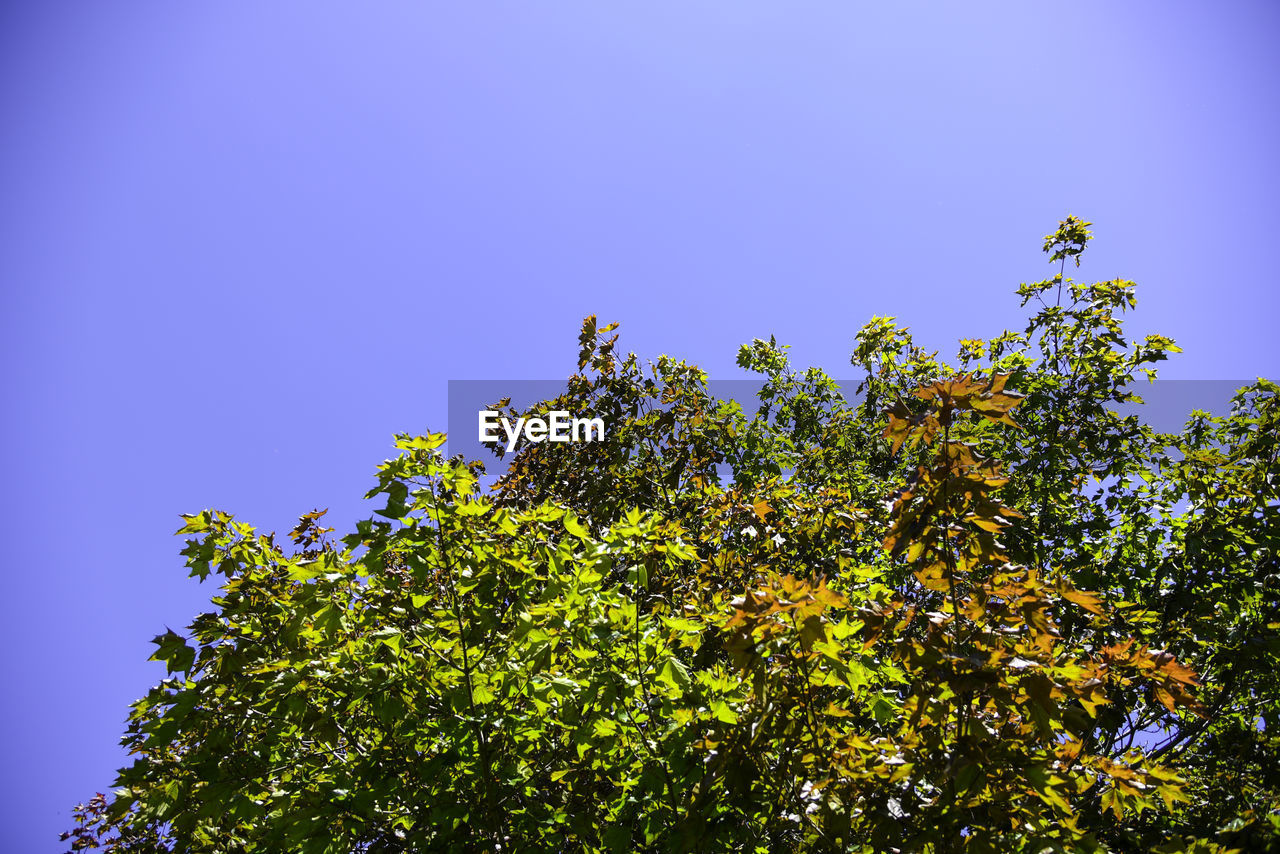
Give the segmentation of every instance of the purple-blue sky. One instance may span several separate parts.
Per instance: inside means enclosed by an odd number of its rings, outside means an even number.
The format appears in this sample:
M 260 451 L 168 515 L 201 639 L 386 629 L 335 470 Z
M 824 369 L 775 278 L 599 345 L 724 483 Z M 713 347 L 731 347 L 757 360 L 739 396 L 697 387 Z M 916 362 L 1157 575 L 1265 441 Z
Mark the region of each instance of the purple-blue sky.
M 623 344 L 647 357 L 669 352 L 731 379 L 737 344 L 775 333 L 798 362 L 845 376 L 853 333 L 874 314 L 897 315 L 925 343 L 952 355 L 955 341 L 1021 326 L 1016 284 L 1050 276 L 1039 242 L 1069 212 L 1096 222 L 1080 279 L 1135 278 L 1141 287 L 1131 331 L 1169 333 L 1187 350 L 1163 370 L 1173 378 L 1278 377 L 1274 264 L 1280 168 L 1280 7 L 1271 2 L 1201 3 L 630 3 L 77 3 L 48 0 L 0 9 L 0 295 L 3 323 L 3 531 L 7 560 L 0 729 L 6 741 L 0 836 L 4 850 L 56 851 L 72 804 L 112 785 L 127 706 L 163 675 L 148 638 L 188 623 L 215 591 L 184 578 L 176 514 L 215 505 L 267 530 L 288 530 L 299 513 L 327 505 L 340 528 L 370 511 L 359 502 L 396 431 L 444 429 L 447 379 L 564 377 L 574 369 L 577 325 L 587 312 L 623 322 Z

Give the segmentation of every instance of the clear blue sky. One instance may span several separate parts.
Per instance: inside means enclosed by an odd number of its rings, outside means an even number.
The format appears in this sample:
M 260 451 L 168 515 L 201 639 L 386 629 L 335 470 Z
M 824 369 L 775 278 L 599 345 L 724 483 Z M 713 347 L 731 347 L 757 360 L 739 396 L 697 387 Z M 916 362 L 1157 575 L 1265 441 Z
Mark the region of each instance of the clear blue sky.
M 799 361 L 845 375 L 853 333 L 873 314 L 897 315 L 931 348 L 1020 326 L 1016 284 L 1049 276 L 1039 241 L 1068 212 L 1093 220 L 1097 237 L 1079 276 L 1138 280 L 1140 305 L 1130 329 L 1173 335 L 1187 351 L 1164 371 L 1172 378 L 1277 377 L 1275 260 L 1280 164 L 1280 7 L 1273 2 L 979 3 L 590 2 L 382 3 L 100 3 L 45 0 L 0 9 L 0 294 L 3 323 L 3 534 L 7 564 L 0 729 L 6 740 L 0 849 L 55 852 L 72 804 L 112 784 L 127 705 L 164 674 L 148 657 L 153 634 L 185 626 L 215 591 L 184 579 L 176 514 L 215 505 L 267 530 L 287 530 L 299 513 L 327 505 L 340 527 L 369 512 L 359 501 L 395 432 L 443 429 L 447 379 L 564 377 L 573 370 L 578 323 L 587 312 L 623 322 L 624 344 L 644 355 L 676 354 L 730 379 L 737 344 L 775 333 Z

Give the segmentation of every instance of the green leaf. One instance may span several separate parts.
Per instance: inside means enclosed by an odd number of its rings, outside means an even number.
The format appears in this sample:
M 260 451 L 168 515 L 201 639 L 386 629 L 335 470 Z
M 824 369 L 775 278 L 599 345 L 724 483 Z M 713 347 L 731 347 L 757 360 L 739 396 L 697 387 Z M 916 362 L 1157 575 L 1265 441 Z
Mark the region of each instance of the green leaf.
M 195 656 L 195 650 L 187 644 L 186 639 L 171 630 L 167 630 L 165 634 L 156 636 L 151 642 L 159 647 L 150 660 L 164 661 L 170 673 L 183 672 L 189 671 L 193 665 Z
M 563 523 L 567 531 L 574 536 L 582 540 L 589 540 L 591 537 L 590 533 L 572 513 L 567 513 L 563 519 Z
M 677 659 L 667 659 L 660 674 L 660 678 L 677 688 L 683 693 L 688 692 L 691 686 L 690 676 L 684 664 Z
M 737 724 L 739 719 L 737 713 L 723 700 L 718 699 L 712 701 L 710 709 L 713 715 L 716 719 L 729 724 Z

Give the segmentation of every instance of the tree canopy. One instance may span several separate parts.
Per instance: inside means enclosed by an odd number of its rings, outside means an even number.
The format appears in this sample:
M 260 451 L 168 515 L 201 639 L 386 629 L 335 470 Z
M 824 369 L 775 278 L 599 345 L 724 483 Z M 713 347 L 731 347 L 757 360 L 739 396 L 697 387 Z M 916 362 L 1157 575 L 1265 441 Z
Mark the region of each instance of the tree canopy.
M 1137 304 L 1132 281 L 1077 282 L 1065 275 L 1087 249 L 1090 223 L 1069 216 L 1044 242 L 1055 275 L 1016 290 L 1030 313 L 1025 327 L 987 340 L 963 339 L 953 362 L 922 350 L 893 318 L 875 317 L 856 334 L 852 361 L 864 378 L 852 396 L 819 369 L 796 370 L 773 338 L 742 346 L 737 361 L 764 381 L 753 405 L 714 397 L 704 371 L 665 355 L 650 363 L 618 350 L 614 327 L 585 319 L 578 364 L 562 395 L 521 414 L 560 409 L 604 418 L 607 442 L 525 445 L 502 459 L 497 483 L 481 489 L 482 462 L 444 457 L 443 434 L 401 435 L 368 495 L 380 509 L 341 537 L 308 512 L 284 543 L 217 509 L 182 517 L 190 575 L 221 585 L 211 611 L 154 639 L 169 676 L 132 707 L 124 740 L 133 757 L 113 791 L 79 806 L 71 847 L 121 851 L 300 851 L 1007 852 L 1280 850 L 1280 529 L 1277 525 L 1278 386 L 1263 379 L 1237 392 L 1226 415 L 1195 412 L 1180 433 L 1163 433 L 1118 411 L 1177 347 L 1162 335 L 1127 341 L 1121 318 Z

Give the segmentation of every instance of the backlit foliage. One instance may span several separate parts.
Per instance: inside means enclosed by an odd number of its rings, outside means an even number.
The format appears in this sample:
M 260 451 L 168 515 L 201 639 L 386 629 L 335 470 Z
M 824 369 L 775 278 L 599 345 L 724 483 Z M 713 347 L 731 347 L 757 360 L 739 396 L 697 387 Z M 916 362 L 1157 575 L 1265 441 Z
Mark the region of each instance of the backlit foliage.
M 922 351 L 892 318 L 875 318 L 856 335 L 853 363 L 866 373 L 857 400 L 815 368 L 797 374 L 774 339 L 743 346 L 738 363 L 764 380 L 754 413 L 711 395 L 704 372 L 667 356 L 650 365 L 616 351 L 615 327 L 584 321 L 579 362 L 561 397 L 535 407 L 593 414 L 610 425 L 606 443 L 527 446 L 513 453 L 492 491 L 480 489 L 481 464 L 443 456 L 444 435 L 397 436 L 398 456 L 378 467 L 375 516 L 334 540 L 320 510 L 303 515 L 287 546 L 218 510 L 183 517 L 190 574 L 221 584 L 212 611 L 154 641 L 170 676 L 133 706 L 124 740 L 133 757 L 113 792 L 78 807 L 71 846 L 122 852 L 675 851 L 1015 852 L 1275 850 L 1280 816 L 1280 570 L 1277 566 L 1277 386 L 1263 380 L 1239 392 L 1227 417 L 1196 413 L 1180 435 L 1160 434 L 1111 406 L 1135 398 L 1134 380 L 1177 347 L 1159 335 L 1129 346 L 1119 316 L 1134 306 L 1132 282 L 1074 283 L 1064 275 L 1089 242 L 1088 223 L 1069 217 L 1044 245 L 1059 274 L 1017 292 L 1040 307 L 1023 331 L 963 341 L 954 366 Z

